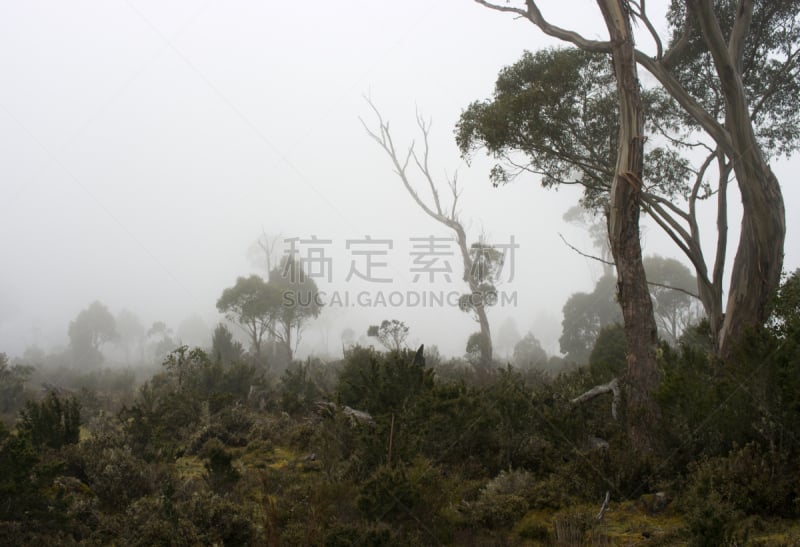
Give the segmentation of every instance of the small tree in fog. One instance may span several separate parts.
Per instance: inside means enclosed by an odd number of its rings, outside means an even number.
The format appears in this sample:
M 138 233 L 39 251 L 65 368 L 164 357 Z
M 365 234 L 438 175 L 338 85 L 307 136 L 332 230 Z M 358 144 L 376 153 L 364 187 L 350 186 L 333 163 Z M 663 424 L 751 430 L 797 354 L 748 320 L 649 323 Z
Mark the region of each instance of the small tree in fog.
M 252 275 L 246 278 L 239 277 L 234 286 L 224 290 L 216 305 L 219 311 L 225 314 L 226 318 L 238 325 L 248 334 L 255 359 L 259 360 L 263 336 L 269 331 L 274 320 L 274 308 L 279 305 L 279 297 L 272 287 L 268 286 L 260 276 Z
M 269 325 L 270 333 L 284 346 L 290 362 L 301 339 L 303 331 L 309 321 L 319 316 L 322 306 L 319 297 L 317 286 L 313 279 L 307 276 L 300 261 L 291 256 L 287 256 L 282 259 L 280 266 L 270 272 L 269 285 L 277 296 L 277 304 L 272 311 L 272 320 Z
M 79 442 L 80 418 L 80 405 L 75 397 L 61 399 L 54 392 L 50 392 L 41 402 L 28 401 L 21 412 L 17 428 L 20 436 L 29 440 L 34 447 L 39 448 L 47 447 L 57 449 L 67 444 L 75 444 Z
M 256 360 L 259 360 L 264 335 L 269 333 L 283 346 L 290 362 L 307 322 L 319 316 L 322 306 L 320 302 L 316 283 L 306 275 L 300 262 L 291 257 L 285 257 L 279 266 L 271 271 L 268 283 L 255 274 L 247 278 L 239 277 L 235 285 L 224 290 L 217 304 L 218 310 L 248 333 Z
M 377 338 L 380 343 L 388 350 L 393 351 L 397 351 L 401 350 L 409 332 L 409 328 L 404 322 L 395 319 L 391 320 L 383 320 L 380 325 L 374 325 L 369 327 L 367 333 L 369 337 Z
M 225 366 L 241 360 L 244 354 L 244 348 L 240 342 L 234 339 L 233 335 L 225 324 L 219 323 L 215 329 L 212 336 L 212 355 Z
M 106 306 L 96 300 L 86 309 L 81 311 L 75 319 L 69 324 L 68 333 L 70 340 L 70 347 L 76 362 L 87 365 L 96 366 L 102 364 L 103 358 L 100 348 L 105 344 L 117 338 L 117 333 L 115 319 Z
M 147 338 L 153 340 L 152 344 L 153 356 L 155 361 L 160 363 L 163 358 L 174 349 L 177 345 L 172 337 L 172 330 L 162 321 L 155 321 L 146 334 Z
M 546 365 L 548 358 L 546 351 L 542 347 L 540 341 L 529 331 L 514 347 L 513 358 L 514 364 L 520 368 L 530 368 L 528 367 L 542 368 Z

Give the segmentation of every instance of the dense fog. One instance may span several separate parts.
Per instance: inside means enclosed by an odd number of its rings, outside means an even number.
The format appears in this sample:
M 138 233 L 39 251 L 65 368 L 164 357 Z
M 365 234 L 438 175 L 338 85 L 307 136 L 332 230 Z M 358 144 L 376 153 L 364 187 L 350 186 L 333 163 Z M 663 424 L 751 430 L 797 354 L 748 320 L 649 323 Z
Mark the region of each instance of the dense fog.
M 601 264 L 570 249 L 564 240 L 586 254 L 600 255 L 583 225 L 562 218 L 581 196 L 577 188 L 542 189 L 537 175 L 527 174 L 504 186 L 494 189 L 487 178 L 494 160 L 476 152 L 468 165 L 456 148 L 453 133 L 459 114 L 473 101 L 489 98 L 498 70 L 517 61 L 522 51 L 556 44 L 521 22 L 512 23 L 472 3 L 450 2 L 392 4 L 349 2 L 310 6 L 241 4 L 132 2 L 67 4 L 32 2 L 4 6 L 1 31 L 4 84 L 0 93 L 3 210 L 0 239 L 4 265 L 0 274 L 0 349 L 18 357 L 29 347 L 48 351 L 66 347 L 68 324 L 95 300 L 105 304 L 113 315 L 133 313 L 146 329 L 161 320 L 184 343 L 209 345 L 211 330 L 223 318 L 214 303 L 238 276 L 267 273 L 256 241 L 265 234 L 276 243 L 274 260 L 280 260 L 290 238 L 328 242 L 298 245 L 299 258 L 322 252 L 329 266 L 314 281 L 333 300 L 305 332 L 298 355 L 341 355 L 341 332 L 350 328 L 359 336 L 383 319 L 398 319 L 410 326 L 409 345 L 434 341 L 445 354 L 461 355 L 476 322 L 452 305 L 414 303 L 421 294 L 464 290 L 457 250 L 446 242 L 439 260 L 454 271 L 449 284 L 443 274 L 414 273 L 414 239 L 453 237 L 416 205 L 394 173 L 388 157 L 365 132 L 379 123 L 364 97 L 370 99 L 390 126 L 398 151 L 421 142 L 415 115 L 430 121 L 430 169 L 448 202 L 447 180 L 457 175 L 461 193 L 457 210 L 471 240 L 517 245 L 512 264 L 507 262 L 499 287 L 510 301 L 489 311 L 495 334 L 509 321 L 521 335 L 532 331 L 549 353 L 558 355 L 563 306 L 571 293 L 591 291 L 603 272 Z M 786 196 L 788 225 L 786 269 L 799 263 L 795 161 L 776 163 Z M 351 275 L 359 239 L 389 240 L 381 284 Z M 645 217 L 643 251 L 687 262 L 674 245 Z M 124 349 L 104 344 L 109 364 L 120 363 Z M 730 241 L 736 242 L 738 225 L 733 193 Z M 417 175 L 414 181 L 423 197 L 429 198 L 426 181 Z M 381 304 L 394 290 L 406 297 Z M 575 25 L 569 12 L 554 16 Z M 588 17 L 577 28 L 592 28 Z

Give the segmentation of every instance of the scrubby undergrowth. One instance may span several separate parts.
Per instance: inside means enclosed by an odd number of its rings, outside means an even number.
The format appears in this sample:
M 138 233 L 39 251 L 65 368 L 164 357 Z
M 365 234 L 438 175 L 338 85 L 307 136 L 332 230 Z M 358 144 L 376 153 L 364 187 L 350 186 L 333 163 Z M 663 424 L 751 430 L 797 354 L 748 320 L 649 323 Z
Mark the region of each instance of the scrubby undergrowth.
M 599 339 L 590 367 L 557 376 L 506 367 L 476 373 L 462 362 L 426 361 L 408 350 L 383 353 L 355 346 L 340 362 L 325 364 L 311 360 L 291 365 L 279 379 L 268 379 L 254 366 L 216 362 L 199 349 L 180 348 L 171 354 L 160 371 L 131 394 L 129 381 L 106 380 L 99 389 L 20 399 L 28 370 L 2 368 L 20 414 L 13 427 L 0 426 L 0 544 L 151 545 L 795 545 L 800 542 L 800 305 L 797 274 L 782 286 L 771 323 L 742 342 L 735 357 L 724 363 L 709 359 L 703 325 L 690 331 L 677 347 L 661 347 L 662 383 L 657 397 L 663 412 L 657 452 L 639 455 L 629 445 L 622 422 L 610 417 L 610 401 L 601 397 L 576 407 L 570 399 L 621 371 L 619 342 L 612 334 Z M 607 492 L 610 501 L 597 519 Z

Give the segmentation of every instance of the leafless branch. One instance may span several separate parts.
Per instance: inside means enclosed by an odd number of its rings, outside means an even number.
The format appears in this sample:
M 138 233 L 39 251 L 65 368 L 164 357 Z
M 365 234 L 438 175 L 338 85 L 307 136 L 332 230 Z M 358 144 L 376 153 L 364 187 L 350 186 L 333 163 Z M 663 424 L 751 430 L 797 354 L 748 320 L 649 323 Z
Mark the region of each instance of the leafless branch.
M 657 50 L 657 58 L 660 59 L 663 57 L 663 45 L 660 37 L 654 26 L 646 13 L 644 0 L 637 2 L 634 0 L 630 0 L 629 5 L 633 8 L 637 9 L 631 9 L 632 15 L 642 21 L 654 40 Z
M 612 262 L 607 261 L 599 257 L 582 252 L 567 241 L 561 233 L 557 234 L 566 245 L 578 254 L 587 258 L 595 260 L 604 264 L 613 266 L 616 265 Z M 699 300 L 699 296 L 692 292 L 681 288 L 657 282 L 653 282 L 648 280 L 647 285 L 656 286 L 681 292 Z
M 685 294 L 700 301 L 700 296 L 688 290 L 686 290 L 681 288 L 666 284 L 651 281 L 647 281 L 647 284 L 651 286 L 655 286 L 663 288 L 670 290 L 674 290 Z
M 612 49 L 612 43 L 609 41 L 602 41 L 590 40 L 575 32 L 550 24 L 543 16 L 537 4 L 534 0 L 526 0 L 526 9 L 518 8 L 506 5 L 497 4 L 481 0 L 474 0 L 479 4 L 490 9 L 497 11 L 514 14 L 527 19 L 542 30 L 545 34 L 573 44 L 578 47 L 587 51 L 610 53 Z
M 378 132 L 373 131 L 361 118 L 360 120 L 367 133 L 389 156 L 394 166 L 396 172 L 408 192 L 420 208 L 432 218 L 446 225 L 451 226 L 452 220 L 444 215 L 438 201 L 438 194 L 434 191 L 434 197 L 436 210 L 432 209 L 419 195 L 411 183 L 407 170 L 410 159 L 414 159 L 419 167 L 420 163 L 414 151 L 414 144 L 410 145 L 409 149 L 402 164 L 398 158 L 398 154 L 394 145 L 389 128 L 388 122 L 384 121 L 380 113 L 371 100 L 367 96 L 365 99 L 375 114 L 378 120 Z M 433 185 L 429 172 L 421 168 L 424 177 Z M 426 155 L 427 153 L 427 135 L 426 137 Z
M 690 226 L 690 230 L 694 239 L 699 243 L 699 228 L 696 215 L 696 203 L 698 199 L 698 194 L 703 182 L 706 172 L 714 158 L 718 156 L 718 151 L 716 150 L 707 156 L 697 171 L 695 181 L 688 202 L 689 211 L 687 216 Z
M 611 392 L 613 394 L 612 405 L 612 415 L 613 419 L 617 420 L 617 409 L 620 397 L 620 390 L 618 378 L 614 378 L 608 383 L 596 386 L 587 391 L 581 395 L 571 400 L 571 404 L 576 405 L 593 399 L 599 395 Z
M 721 287 L 722 285 L 725 261 L 727 252 L 727 234 L 728 230 L 727 219 L 727 189 L 729 181 L 729 177 L 733 167 L 732 163 L 725 161 L 725 156 L 720 153 L 718 157 L 719 172 L 717 214 L 717 244 L 715 260 L 712 273 L 712 279 L 715 286 Z
M 723 125 L 715 118 L 709 114 L 703 106 L 697 102 L 675 77 L 663 60 L 659 61 L 639 50 L 635 50 L 636 61 L 653 75 L 686 112 L 693 117 L 704 130 L 729 154 L 733 154 L 734 150 L 730 135 Z
M 644 192 L 642 196 L 644 200 L 654 204 L 662 205 L 674 213 L 674 214 L 687 221 L 689 220 L 689 215 L 674 204 L 662 196 L 648 192 Z
M 561 239 L 567 246 L 580 255 L 586 258 L 592 259 L 602 263 L 606 265 L 614 266 L 614 263 L 593 255 L 588 254 L 581 251 L 569 243 L 560 232 L 558 234 Z
M 646 212 L 653 218 L 659 226 L 687 257 L 692 263 L 698 273 L 698 275 L 704 279 L 705 265 L 702 258 L 702 255 L 697 253 L 696 250 L 692 244 L 677 234 L 671 227 L 671 223 L 666 221 L 662 215 L 665 211 L 655 211 L 652 207 L 645 203 L 643 207 Z M 666 218 L 670 218 L 667 214 Z

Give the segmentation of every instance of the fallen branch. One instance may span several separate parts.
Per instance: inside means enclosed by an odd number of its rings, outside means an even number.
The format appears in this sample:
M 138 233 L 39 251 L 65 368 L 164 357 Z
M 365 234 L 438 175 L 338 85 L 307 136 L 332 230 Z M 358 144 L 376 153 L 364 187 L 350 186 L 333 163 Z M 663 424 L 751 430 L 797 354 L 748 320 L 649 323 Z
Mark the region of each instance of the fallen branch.
M 612 416 L 616 421 L 617 417 L 617 408 L 620 397 L 620 390 L 618 378 L 614 378 L 608 383 L 596 386 L 587 391 L 581 395 L 571 400 L 571 404 L 579 404 L 592 399 L 602 394 L 610 392 L 613 393 L 612 408 Z
M 596 520 L 601 521 L 605 513 L 608 509 L 610 500 L 610 491 L 606 491 L 605 498 L 599 512 L 596 516 Z

